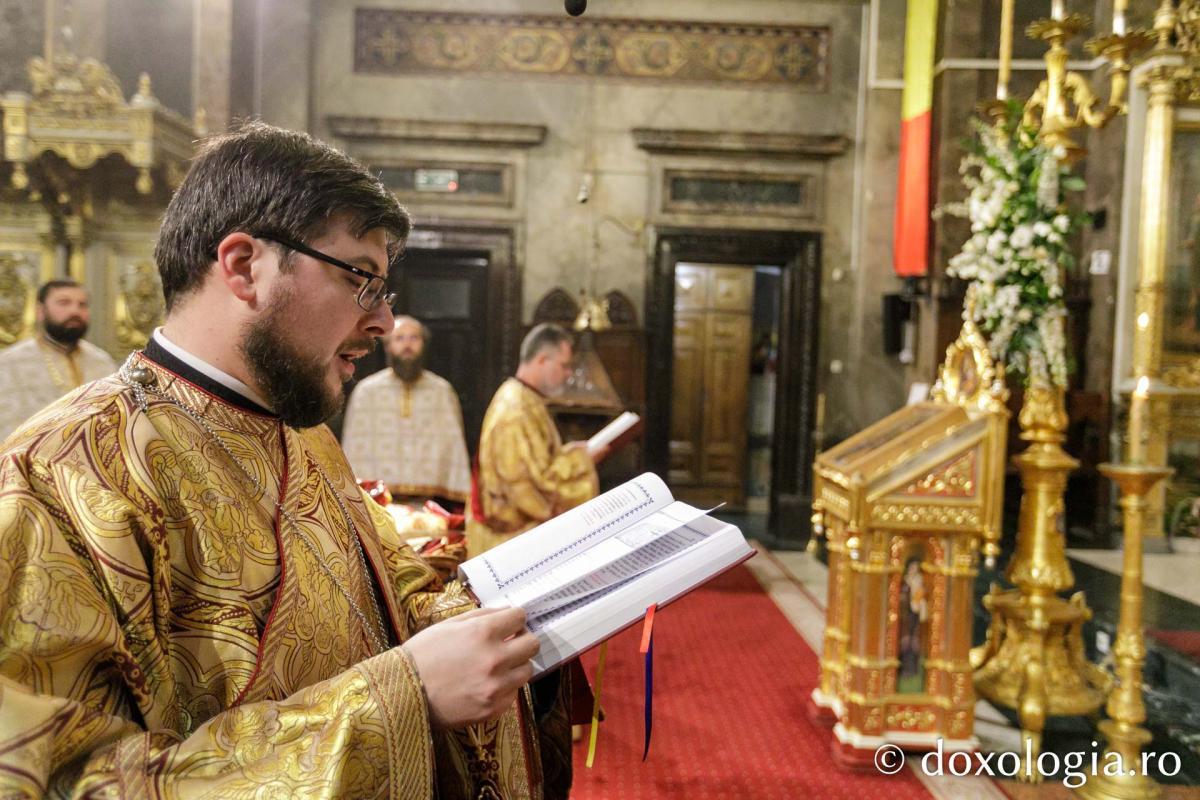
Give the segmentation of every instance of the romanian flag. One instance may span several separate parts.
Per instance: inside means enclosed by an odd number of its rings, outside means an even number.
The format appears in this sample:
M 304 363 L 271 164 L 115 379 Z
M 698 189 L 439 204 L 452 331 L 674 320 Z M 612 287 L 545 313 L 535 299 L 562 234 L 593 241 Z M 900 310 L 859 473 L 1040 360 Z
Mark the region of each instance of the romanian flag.
M 929 189 L 934 53 L 937 13 L 937 0 L 908 0 L 905 36 L 904 79 L 898 186 L 894 238 L 894 270 L 899 277 L 918 277 L 926 275 L 928 270 Z

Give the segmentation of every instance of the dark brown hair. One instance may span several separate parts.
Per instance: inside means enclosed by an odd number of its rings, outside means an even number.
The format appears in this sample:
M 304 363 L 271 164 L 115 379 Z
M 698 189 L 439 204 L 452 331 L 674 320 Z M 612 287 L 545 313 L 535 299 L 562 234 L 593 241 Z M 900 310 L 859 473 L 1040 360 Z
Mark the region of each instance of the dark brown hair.
M 232 132 L 209 139 L 201 147 L 188 172 L 168 205 L 154 253 L 160 273 L 168 311 L 180 297 L 200 286 L 215 259 L 217 246 L 226 235 L 240 231 L 259 236 L 277 235 L 306 243 L 322 237 L 334 216 L 346 215 L 355 237 L 382 227 L 389 235 L 389 257 L 398 253 L 411 228 L 410 218 L 383 183 L 356 160 L 304 133 L 285 130 L 252 120 Z
M 51 291 L 55 289 L 64 288 L 80 288 L 81 284 L 73 280 L 65 279 L 52 279 L 42 284 L 37 291 L 36 300 L 38 304 L 44 304 Z

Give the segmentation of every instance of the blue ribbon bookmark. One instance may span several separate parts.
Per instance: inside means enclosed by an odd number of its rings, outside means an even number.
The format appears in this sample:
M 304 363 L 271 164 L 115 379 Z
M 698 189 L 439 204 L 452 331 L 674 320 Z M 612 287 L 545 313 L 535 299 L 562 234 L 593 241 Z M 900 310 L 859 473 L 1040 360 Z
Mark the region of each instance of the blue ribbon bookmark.
M 644 665 L 645 674 L 644 681 L 645 690 L 644 699 L 644 737 L 643 762 L 647 759 L 651 741 L 653 713 L 653 622 L 656 609 L 656 605 L 651 605 L 647 610 L 644 622 L 640 651 L 645 656 Z

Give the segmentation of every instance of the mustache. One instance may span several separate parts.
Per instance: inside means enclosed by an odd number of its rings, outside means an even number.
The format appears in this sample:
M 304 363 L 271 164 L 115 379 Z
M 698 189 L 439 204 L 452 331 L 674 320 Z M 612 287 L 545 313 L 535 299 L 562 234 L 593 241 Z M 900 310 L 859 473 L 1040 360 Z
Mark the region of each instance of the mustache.
M 369 337 L 367 338 L 347 340 L 340 346 L 338 352 L 343 352 L 351 350 L 366 350 L 368 354 L 375 352 L 380 347 L 380 341 L 378 337 Z

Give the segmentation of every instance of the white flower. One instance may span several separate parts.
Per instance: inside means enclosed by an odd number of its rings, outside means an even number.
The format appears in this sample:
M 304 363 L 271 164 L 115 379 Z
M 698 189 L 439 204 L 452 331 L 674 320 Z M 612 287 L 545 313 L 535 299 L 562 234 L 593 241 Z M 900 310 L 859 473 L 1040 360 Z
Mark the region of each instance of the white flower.
M 1051 225 L 1043 220 L 1041 220 L 1033 224 L 1033 233 L 1038 236 L 1045 238 L 1053 231 Z
M 1064 234 L 1068 232 L 1070 227 L 1070 218 L 1065 214 L 1059 214 L 1053 218 L 1053 227 L 1060 233 Z
M 1020 249 L 1028 247 L 1032 243 L 1034 233 L 1033 229 L 1027 225 L 1019 225 L 1013 232 L 1009 239 L 1013 247 Z

